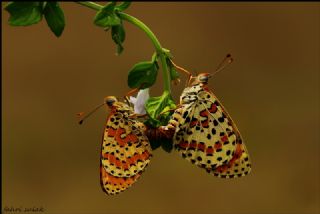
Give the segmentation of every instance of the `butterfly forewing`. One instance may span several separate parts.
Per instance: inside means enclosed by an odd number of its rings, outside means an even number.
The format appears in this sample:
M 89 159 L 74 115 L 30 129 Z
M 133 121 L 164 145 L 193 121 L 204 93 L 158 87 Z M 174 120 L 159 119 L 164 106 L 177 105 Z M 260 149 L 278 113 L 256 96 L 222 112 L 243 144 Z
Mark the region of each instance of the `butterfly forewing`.
M 222 178 L 234 178 L 244 176 L 250 173 L 251 171 L 251 161 L 246 147 L 244 143 L 241 135 L 238 129 L 232 119 L 230 115 L 225 108 L 213 93 L 206 85 L 204 89 L 207 93 L 215 99 L 215 102 L 217 106 L 218 104 L 220 110 L 224 116 L 227 120 L 227 124 L 232 127 L 234 133 L 236 138 L 235 143 L 235 152 L 232 156 L 232 158 L 228 163 L 223 165 L 212 171 L 214 175 Z M 205 96 L 201 96 L 199 97 L 203 97 Z
M 101 153 L 101 180 L 103 189 L 108 193 L 114 194 L 127 188 L 136 181 L 149 163 L 151 155 L 151 148 L 148 139 L 144 134 L 145 128 L 144 124 L 130 117 L 133 112 L 131 109 L 126 109 L 124 104 L 118 103 L 117 108 L 109 115 L 104 132 Z

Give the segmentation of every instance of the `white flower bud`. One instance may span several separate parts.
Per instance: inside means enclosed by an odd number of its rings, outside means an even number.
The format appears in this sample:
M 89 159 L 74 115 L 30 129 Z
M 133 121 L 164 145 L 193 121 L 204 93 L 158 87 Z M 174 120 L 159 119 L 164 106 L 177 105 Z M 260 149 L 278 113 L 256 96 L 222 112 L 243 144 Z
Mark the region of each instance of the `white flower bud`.
M 146 114 L 145 105 L 146 102 L 149 98 L 149 88 L 144 89 L 138 91 L 137 97 L 134 97 L 130 96 L 129 100 L 134 106 L 134 112 L 137 114 Z

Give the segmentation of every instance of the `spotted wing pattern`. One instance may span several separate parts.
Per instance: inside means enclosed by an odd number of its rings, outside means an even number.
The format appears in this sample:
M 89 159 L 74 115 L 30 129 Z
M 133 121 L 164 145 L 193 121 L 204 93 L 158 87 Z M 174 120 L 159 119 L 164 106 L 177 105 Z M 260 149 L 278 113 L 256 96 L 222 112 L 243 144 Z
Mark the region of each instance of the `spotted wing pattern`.
M 223 178 L 230 178 L 239 177 L 248 174 L 251 169 L 248 153 L 243 143 L 240 134 L 231 118 L 225 109 L 211 91 L 205 86 L 198 84 L 185 89 L 181 96 L 180 101 L 181 106 L 174 112 L 168 126 L 175 128 L 175 133 L 173 138 L 174 146 L 179 153 L 186 159 L 216 176 Z
M 101 153 L 101 159 L 100 172 L 102 189 L 108 194 L 116 194 L 130 187 L 139 177 L 149 163 L 152 153 L 148 138 L 144 135 L 145 129 L 144 124 L 129 116 L 133 114 L 133 110 L 123 103 L 118 102 L 113 108 L 108 118 L 104 132 Z

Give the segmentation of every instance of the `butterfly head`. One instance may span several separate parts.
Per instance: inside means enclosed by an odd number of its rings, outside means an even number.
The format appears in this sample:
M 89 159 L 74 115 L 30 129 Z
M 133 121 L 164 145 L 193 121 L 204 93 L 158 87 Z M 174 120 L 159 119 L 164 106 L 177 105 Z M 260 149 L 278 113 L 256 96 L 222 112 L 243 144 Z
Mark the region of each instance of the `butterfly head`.
M 111 108 L 112 107 L 113 107 L 116 102 L 118 102 L 117 98 L 113 96 L 107 96 L 106 98 L 105 96 L 104 102 L 107 106 Z
M 106 105 L 111 109 L 117 109 L 117 107 L 115 107 L 118 102 L 117 98 L 113 96 L 108 96 L 104 98 L 104 102 L 100 104 L 92 110 L 89 112 L 85 114 L 84 112 L 79 113 L 77 114 L 80 120 L 79 119 L 79 124 L 82 124 L 85 119 L 87 118 L 100 108 L 105 105 Z
M 112 112 L 133 112 L 133 109 L 125 103 L 123 102 L 118 101 L 118 99 L 114 96 L 108 96 L 104 98 L 104 102 L 103 105 L 107 105 Z
M 200 73 L 196 78 L 195 82 L 196 84 L 199 83 L 207 84 L 209 80 L 209 79 L 212 75 L 209 73 Z

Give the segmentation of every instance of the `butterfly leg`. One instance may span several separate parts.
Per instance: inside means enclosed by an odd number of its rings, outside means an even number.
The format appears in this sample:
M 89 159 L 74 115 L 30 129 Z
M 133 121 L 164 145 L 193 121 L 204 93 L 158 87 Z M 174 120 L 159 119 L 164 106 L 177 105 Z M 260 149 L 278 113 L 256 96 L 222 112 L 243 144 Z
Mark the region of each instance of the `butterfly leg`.
M 148 114 L 135 114 L 137 113 L 129 115 L 129 118 L 143 118 L 148 116 Z
M 129 101 L 129 97 L 138 92 L 142 86 L 139 88 L 135 88 L 126 93 L 125 97 L 124 95 L 124 99 L 130 107 L 131 106 L 132 106 L 131 102 Z
M 125 94 L 124 98 L 128 105 L 130 105 L 129 98 L 130 96 L 136 93 L 140 90 L 139 88 L 135 88 L 126 93 L 126 96 Z
M 128 97 L 136 93 L 141 89 L 139 88 L 135 88 L 126 93 L 125 97 Z
M 174 109 L 171 109 L 164 111 L 160 113 L 157 117 L 157 119 L 159 119 L 161 115 L 162 115 L 169 112 L 173 112 L 176 110 Z
M 129 98 L 131 96 L 136 93 L 143 88 L 145 84 L 144 83 L 139 86 L 141 87 L 135 88 L 126 93 L 126 95 L 124 97 L 125 101 L 129 104 L 127 105 L 130 105 Z
M 177 104 L 176 108 L 167 110 L 160 113 L 157 117 L 157 119 L 159 119 L 161 115 L 162 115 L 169 112 L 173 112 L 177 109 L 181 107 L 181 104 Z

